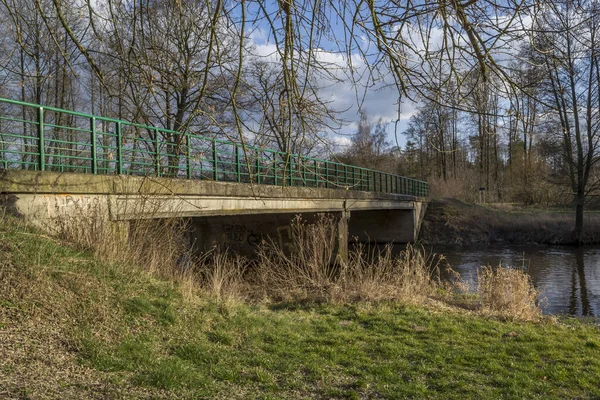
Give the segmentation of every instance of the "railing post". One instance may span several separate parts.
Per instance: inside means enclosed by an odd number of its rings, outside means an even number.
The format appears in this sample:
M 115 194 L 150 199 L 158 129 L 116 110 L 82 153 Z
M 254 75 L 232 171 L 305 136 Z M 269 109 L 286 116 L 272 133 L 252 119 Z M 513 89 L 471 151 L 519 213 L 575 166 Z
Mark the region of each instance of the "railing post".
M 334 165 L 334 172 L 335 174 L 334 185 L 339 185 L 339 167 L 337 162 L 335 162 Z
M 273 169 L 274 185 L 277 186 L 278 184 L 278 161 L 277 161 L 281 155 L 278 151 L 277 156 L 273 156 Z
M 347 186 L 348 184 L 348 179 L 347 168 L 346 164 L 343 165 L 344 177 L 344 186 Z
M 123 158 L 122 145 L 122 129 L 121 122 L 117 122 L 116 128 L 117 140 L 117 149 L 116 147 L 117 155 L 117 173 L 122 175 L 123 171 L 123 162 L 122 156 Z
M 364 183 L 365 185 L 364 178 L 364 172 L 363 168 L 360 167 L 358 168 L 359 172 L 359 184 L 360 182 L 359 188 L 361 191 L 364 190 Z
M 238 146 L 236 143 L 235 148 L 236 168 L 237 182 L 240 183 L 241 181 L 241 168 L 240 163 L 239 144 Z
M 303 158 L 299 158 L 300 166 L 299 164 L 301 176 L 302 182 L 302 186 L 305 187 L 307 186 L 306 175 L 306 170 L 305 159 Z
M 212 139 L 212 153 L 213 173 L 213 179 L 214 181 L 218 181 L 218 159 L 217 154 L 216 143 L 215 139 Z
M 390 175 L 386 173 L 385 176 L 385 183 L 386 193 L 389 193 L 390 191 L 390 185 L 388 184 L 392 183 L 390 181 Z
M 281 155 L 280 151 L 279 153 L 278 151 L 276 156 L 273 156 L 273 167 L 274 185 L 277 186 L 278 184 L 278 161 L 277 161 Z
M 325 165 L 325 187 L 328 188 L 329 188 L 329 165 L 328 161 L 324 161 Z
M 290 187 L 293 186 L 293 171 L 292 173 L 293 167 L 293 160 L 291 155 L 288 155 L 287 159 L 288 161 L 288 172 L 289 176 L 288 181 Z
M 96 118 L 91 116 L 90 123 L 91 145 L 91 162 L 92 162 L 91 166 L 92 174 L 97 174 L 97 151 L 96 122 Z
M 377 175 L 376 171 L 372 171 L 372 175 L 373 187 L 372 191 L 375 192 L 377 192 Z
M 359 168 L 360 174 L 360 186 L 361 190 L 365 191 L 366 181 L 364 168 Z
M 319 178 L 318 161 L 316 160 L 313 161 L 314 167 L 314 175 L 315 187 L 319 187 Z
M 192 179 L 192 175 L 191 156 L 191 135 L 189 131 L 185 131 L 186 139 L 186 165 L 187 179 Z
M 39 107 L 38 110 L 38 166 L 40 171 L 45 171 L 45 153 L 44 120 L 44 111 L 43 107 Z
M 159 178 L 161 176 L 160 165 L 160 153 L 159 144 L 160 146 L 159 140 L 159 136 L 158 129 L 156 128 L 154 129 L 155 135 L 155 162 L 156 174 Z
M 373 186 L 372 190 L 373 192 L 377 192 L 377 173 L 374 171 L 372 171 L 372 186 Z

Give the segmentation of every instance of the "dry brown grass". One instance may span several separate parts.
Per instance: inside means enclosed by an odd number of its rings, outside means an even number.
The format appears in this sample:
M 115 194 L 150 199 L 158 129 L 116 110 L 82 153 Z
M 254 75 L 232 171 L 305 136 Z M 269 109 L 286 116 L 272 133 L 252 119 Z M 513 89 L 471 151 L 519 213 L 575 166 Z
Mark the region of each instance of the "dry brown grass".
M 264 241 L 259 245 L 257 253 L 258 260 L 252 271 L 254 276 L 250 278 L 254 291 L 254 296 L 274 300 L 311 299 L 327 300 L 331 299 L 339 288 L 338 282 L 341 276 L 341 271 L 334 262 L 336 249 L 335 244 L 336 221 L 331 215 L 321 214 L 315 224 L 308 224 L 299 216 L 294 219 L 290 226 L 291 243 L 287 246 L 282 247 L 272 240 Z
M 349 267 L 346 272 L 345 291 L 346 299 L 375 301 L 390 300 L 395 300 L 407 303 L 422 303 L 425 299 L 443 294 L 453 290 L 452 285 L 444 283 L 440 278 L 440 271 L 445 263 L 444 258 L 429 254 L 424 249 L 409 245 L 399 254 L 394 255 L 392 246 L 388 245 L 382 250 L 369 251 L 367 246 L 359 245 L 350 254 Z
M 35 230 L 24 221 L 0 215 L 0 331 L 0 399 L 36 399 L 123 398 L 122 388 L 115 384 L 113 374 L 96 370 L 77 361 L 77 338 L 81 333 L 77 326 L 93 326 L 96 331 L 108 335 L 115 330 L 114 317 L 121 311 L 111 306 L 107 293 L 112 292 L 102 274 L 121 274 L 134 281 L 134 276 L 107 267 L 99 268 L 92 273 L 96 261 L 62 245 L 61 241 Z M 143 388 L 128 388 L 126 398 L 139 398 L 160 397 L 160 391 L 149 391 Z
M 441 292 L 447 288 L 441 281 L 439 276 L 440 264 L 443 259 L 428 255 L 422 250 L 409 245 L 399 254 L 394 254 L 392 246 L 388 246 L 382 250 L 374 249 L 370 250 L 363 245 L 359 245 L 350 251 L 348 263 L 337 263 L 335 257 L 335 237 L 336 221 L 332 216 L 321 215 L 315 224 L 308 224 L 298 217 L 292 222 L 291 233 L 292 240 L 288 249 L 283 249 L 271 241 L 262 243 L 258 250 L 259 260 L 253 271 L 252 288 L 259 298 L 277 301 L 324 301 L 336 303 L 359 301 L 400 301 L 406 303 L 422 302 L 425 298 Z
M 336 238 L 337 220 L 330 214 L 319 215 L 315 223 L 308 223 L 298 215 L 290 225 L 291 241 L 283 246 L 273 240 L 263 241 L 258 247 L 257 260 L 252 262 L 223 250 L 215 249 L 199 258 L 193 256 L 184 239 L 188 224 L 181 220 L 140 220 L 130 225 L 128 239 L 124 241 L 124 233 L 111 222 L 88 215 L 80 218 L 72 217 L 59 223 L 58 237 L 87 250 L 92 250 L 97 258 L 106 261 L 118 261 L 125 265 L 135 265 L 150 273 L 174 281 L 185 299 L 191 300 L 201 294 L 220 303 L 244 301 L 309 301 L 339 303 L 362 301 L 372 302 L 393 301 L 422 305 L 429 298 L 446 299 L 450 304 L 455 293 L 465 290 L 457 274 L 450 270 L 455 277 L 454 282 L 440 280 L 440 271 L 446 264 L 443 257 L 429 255 L 422 249 L 409 245 L 397 255 L 390 245 L 381 250 L 359 245 L 352 249 L 346 264 L 336 259 Z M 482 311 L 513 319 L 536 319 L 542 314 L 536 302 L 538 295 L 527 275 L 518 270 L 483 268 L 480 272 L 480 285 L 478 291 Z
M 517 320 L 539 320 L 542 316 L 538 301 L 539 297 L 539 293 L 534 287 L 528 274 L 519 269 L 502 267 L 494 268 L 490 266 L 483 266 L 478 271 L 478 293 L 482 311 L 510 319 Z
M 106 211 L 99 207 L 95 209 L 87 209 L 75 210 L 71 215 L 61 215 L 55 218 L 50 225 L 51 231 L 56 238 L 75 246 L 80 249 L 92 252 L 95 258 L 101 261 L 119 264 L 130 267 L 138 267 L 144 271 L 180 283 L 185 294 L 191 296 L 197 280 L 192 276 L 190 267 L 193 257 L 186 235 L 190 223 L 188 219 L 177 218 L 169 219 L 148 218 L 131 221 L 111 221 L 106 218 Z M 142 205 L 148 216 L 153 216 L 147 205 Z
M 190 275 L 194 276 L 198 285 L 204 294 L 220 303 L 234 303 L 245 299 L 247 286 L 246 282 L 245 273 L 250 263 L 244 257 L 237 255 L 231 255 L 226 252 L 219 249 L 213 249 L 194 264 L 194 272 Z

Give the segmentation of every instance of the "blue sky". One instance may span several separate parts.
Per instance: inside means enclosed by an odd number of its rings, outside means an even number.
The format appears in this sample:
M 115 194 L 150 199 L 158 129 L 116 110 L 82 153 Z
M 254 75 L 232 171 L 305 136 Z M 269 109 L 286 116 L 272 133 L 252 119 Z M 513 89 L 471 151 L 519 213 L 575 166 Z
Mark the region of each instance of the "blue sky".
M 353 83 L 348 77 L 348 64 L 347 55 L 338 48 L 343 45 L 344 36 L 341 25 L 334 25 L 328 34 L 340 43 L 335 43 L 328 40 L 323 35 L 319 44 L 318 58 L 329 65 L 334 66 L 337 71 L 333 72 L 337 80 L 328 80 L 323 77 L 317 77 L 318 83 L 321 88 L 320 93 L 322 100 L 329 102 L 331 107 L 339 113 L 339 118 L 343 123 L 338 133 L 330 132 L 331 137 L 338 145 L 342 149 L 349 144 L 351 135 L 356 131 L 360 117 L 359 110 L 364 111 L 372 122 L 376 122 L 381 118 L 388 128 L 388 138 L 391 144 L 404 146 L 406 141 L 402 132 L 407 128 L 410 117 L 415 111 L 415 104 L 405 99 L 400 108 L 400 115 L 398 106 L 399 96 L 397 89 L 393 85 L 391 79 L 383 78 L 378 82 L 374 83 L 365 75 L 361 76 L 367 67 L 363 58 L 356 52 L 352 52 L 352 64 L 356 72 L 357 82 Z M 251 30 L 250 39 L 255 45 L 257 53 L 261 56 L 269 58 L 277 59 L 276 48 L 267 26 L 259 23 Z M 267 1 L 266 7 L 273 17 L 276 13 L 276 3 Z M 360 36 L 359 43 L 365 46 L 364 50 L 373 45 L 365 36 Z M 398 134 L 394 135 L 395 127 Z

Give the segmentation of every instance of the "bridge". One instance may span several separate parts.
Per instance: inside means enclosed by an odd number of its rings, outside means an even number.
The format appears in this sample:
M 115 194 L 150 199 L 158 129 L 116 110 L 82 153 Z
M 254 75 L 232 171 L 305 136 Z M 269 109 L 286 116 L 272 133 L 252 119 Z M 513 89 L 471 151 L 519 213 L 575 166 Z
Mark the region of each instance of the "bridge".
M 349 237 L 362 241 L 403 243 L 414 241 L 417 237 L 428 194 L 428 183 L 421 181 L 370 169 L 198 135 L 191 128 L 183 132 L 51 107 L 0 98 L 0 189 L 2 205 L 11 212 L 48 226 L 58 219 L 92 212 L 126 228 L 131 220 L 149 218 L 193 218 L 190 240 L 202 249 L 220 243 L 243 252 L 250 251 L 261 236 L 269 235 L 285 242 L 287 226 L 294 215 L 301 214 L 309 221 L 317 213 L 334 213 L 338 222 L 339 249 L 344 254 Z

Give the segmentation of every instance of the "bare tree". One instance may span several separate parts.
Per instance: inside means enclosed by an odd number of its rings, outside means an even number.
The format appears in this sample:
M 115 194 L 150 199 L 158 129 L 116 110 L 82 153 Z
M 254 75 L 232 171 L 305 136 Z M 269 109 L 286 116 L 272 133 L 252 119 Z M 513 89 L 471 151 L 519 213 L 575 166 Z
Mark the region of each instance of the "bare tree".
M 574 233 L 576 242 L 580 244 L 583 240 L 583 212 L 587 194 L 598 186 L 599 182 L 592 178 L 593 169 L 600 159 L 599 155 L 600 123 L 600 66 L 599 62 L 600 26 L 600 10 L 597 3 L 592 1 L 585 1 L 575 4 L 570 1 L 547 1 L 540 4 L 534 24 L 533 41 L 536 52 L 536 60 L 543 66 L 546 76 L 543 100 L 549 114 L 547 122 L 562 145 L 562 153 L 576 208 L 575 228 Z

